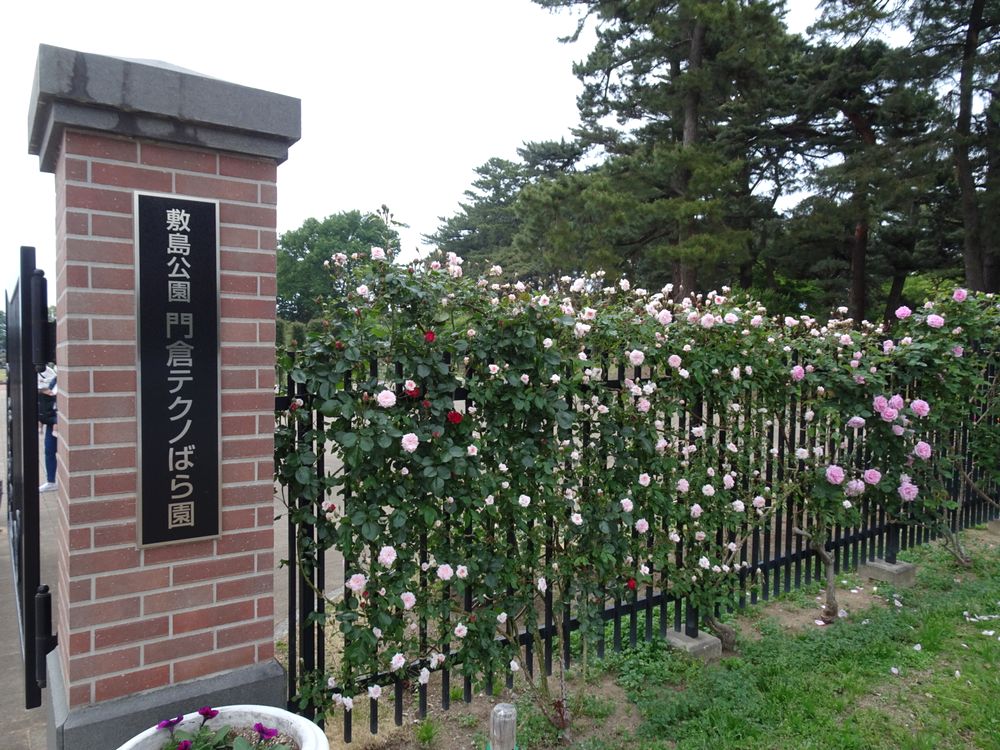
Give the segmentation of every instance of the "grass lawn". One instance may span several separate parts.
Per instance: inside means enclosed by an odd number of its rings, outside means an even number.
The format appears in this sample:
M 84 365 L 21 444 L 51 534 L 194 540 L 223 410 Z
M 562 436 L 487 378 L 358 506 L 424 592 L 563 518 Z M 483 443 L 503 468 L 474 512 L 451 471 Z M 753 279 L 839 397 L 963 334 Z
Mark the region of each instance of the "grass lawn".
M 817 627 L 816 589 L 806 589 L 742 614 L 736 621 L 741 634 L 738 652 L 710 665 L 687 660 L 657 641 L 609 658 L 585 678 L 577 673 L 567 675 L 573 724 L 569 741 L 564 743 L 521 689 L 494 699 L 479 695 L 469 707 L 457 702 L 449 712 L 435 712 L 422 724 L 409 719 L 400 730 L 391 726 L 391 704 L 385 704 L 385 732 L 376 737 L 367 736 L 367 718 L 355 715 L 355 748 L 482 748 L 491 704 L 507 699 L 519 705 L 519 750 L 567 746 L 586 750 L 695 748 L 902 749 L 1000 748 L 1000 539 L 975 530 L 965 536 L 974 559 L 971 569 L 959 568 L 938 544 L 927 545 L 899 556 L 919 564 L 918 582 L 915 588 L 896 591 L 845 577 L 844 595 L 868 593 L 866 603 L 832 626 Z M 328 734 L 339 736 L 340 719 L 333 719 Z

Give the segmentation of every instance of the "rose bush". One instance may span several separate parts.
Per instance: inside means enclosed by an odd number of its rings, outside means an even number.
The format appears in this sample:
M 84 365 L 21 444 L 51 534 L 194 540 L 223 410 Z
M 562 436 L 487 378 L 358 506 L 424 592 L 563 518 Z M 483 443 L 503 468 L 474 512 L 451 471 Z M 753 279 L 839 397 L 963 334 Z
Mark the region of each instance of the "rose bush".
M 487 279 L 465 279 L 459 257 L 426 266 L 398 266 L 374 252 L 370 259 L 333 256 L 330 268 L 355 292 L 326 304 L 326 327 L 281 363 L 309 397 L 312 409 L 294 408 L 276 435 L 276 475 L 288 491 L 291 519 L 316 530 L 299 538 L 299 564 L 312 565 L 318 548 L 337 548 L 345 558 L 346 594 L 329 602 L 326 613 L 345 637 L 338 671 L 303 682 L 308 701 L 347 707 L 363 692 L 377 700 L 385 683 L 411 676 L 424 685 L 434 669 L 458 668 L 467 676 L 504 673 L 525 663 L 518 636 L 537 633 L 546 612 L 569 610 L 580 620 L 584 657 L 603 630 L 602 612 L 610 600 L 632 600 L 644 586 L 687 598 L 716 632 L 731 637 L 715 612 L 734 605 L 756 583 L 746 542 L 754 533 L 781 535 L 794 526 L 833 572 L 827 548 L 833 528 L 859 525 L 862 513 L 880 509 L 895 523 L 929 523 L 945 529 L 952 505 L 942 483 L 957 480 L 967 453 L 955 430 L 979 447 L 996 440 L 995 418 L 968 424 L 970 393 L 983 400 L 985 414 L 995 413 L 998 306 L 992 297 L 962 294 L 900 317 L 893 331 L 837 318 L 823 325 L 809 317 L 771 319 L 758 303 L 721 292 L 677 300 L 669 286 L 655 293 L 605 281 L 602 274 L 564 279 L 542 290 L 502 282 L 497 267 Z M 341 465 L 321 474 L 316 468 L 323 445 L 329 445 Z M 828 599 L 826 616 L 836 616 L 836 601 Z

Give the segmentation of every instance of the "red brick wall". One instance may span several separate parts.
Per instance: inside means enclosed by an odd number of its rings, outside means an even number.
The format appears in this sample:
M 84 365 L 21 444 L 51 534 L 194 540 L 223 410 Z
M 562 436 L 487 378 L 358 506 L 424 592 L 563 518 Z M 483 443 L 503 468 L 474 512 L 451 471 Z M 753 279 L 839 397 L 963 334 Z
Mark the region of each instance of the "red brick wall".
M 276 162 L 67 130 L 56 172 L 57 212 L 57 295 L 59 391 L 59 536 L 54 540 L 59 560 L 58 628 L 70 707 L 78 707 L 271 659 L 273 655 L 272 431 L 256 428 L 273 424 L 276 189 Z M 133 189 L 218 199 L 220 203 L 223 537 L 141 551 L 136 548 L 136 337 L 133 250 Z

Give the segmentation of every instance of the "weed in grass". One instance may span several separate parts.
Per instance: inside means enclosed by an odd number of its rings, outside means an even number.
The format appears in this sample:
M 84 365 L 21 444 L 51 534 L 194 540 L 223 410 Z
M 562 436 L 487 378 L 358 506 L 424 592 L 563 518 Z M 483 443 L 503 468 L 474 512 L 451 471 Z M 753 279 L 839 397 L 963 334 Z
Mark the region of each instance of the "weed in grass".
M 464 691 L 463 687 L 459 686 L 452 686 L 449 691 L 450 700 L 454 702 L 462 701 L 464 698 Z
M 459 717 L 457 721 L 459 725 L 465 728 L 473 728 L 479 723 L 479 719 L 475 715 L 471 714 L 466 714 Z
M 517 729 L 518 749 L 523 750 L 533 750 L 554 745 L 559 742 L 559 732 L 534 704 L 529 696 L 523 696 L 516 703 L 518 721 L 517 722 Z
M 571 699 L 570 708 L 571 716 L 583 716 L 595 719 L 604 719 L 615 713 L 615 705 L 613 701 L 600 696 L 587 693 L 578 693 Z
M 437 738 L 440 732 L 439 728 L 432 718 L 427 718 L 417 724 L 414 731 L 414 738 L 423 746 L 429 746 L 433 744 Z

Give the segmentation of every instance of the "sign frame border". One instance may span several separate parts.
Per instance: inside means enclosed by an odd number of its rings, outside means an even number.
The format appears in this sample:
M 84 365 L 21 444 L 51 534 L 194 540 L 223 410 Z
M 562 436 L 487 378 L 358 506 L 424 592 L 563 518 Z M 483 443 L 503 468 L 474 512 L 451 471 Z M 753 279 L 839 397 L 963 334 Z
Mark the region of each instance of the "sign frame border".
M 222 320 L 220 200 L 216 199 L 172 193 L 135 190 L 133 194 L 133 252 L 135 297 L 136 351 L 135 355 L 136 379 L 136 548 L 140 550 L 221 539 L 223 530 L 222 522 L 223 452 L 222 411 Z M 215 205 L 215 260 L 216 310 L 216 391 L 219 401 L 216 417 L 216 426 L 218 443 L 217 500 L 217 534 L 170 541 L 144 543 L 142 535 L 143 523 L 142 480 L 142 406 L 141 327 L 139 323 L 139 312 L 141 308 L 139 221 L 139 200 L 141 196 L 184 200 Z

